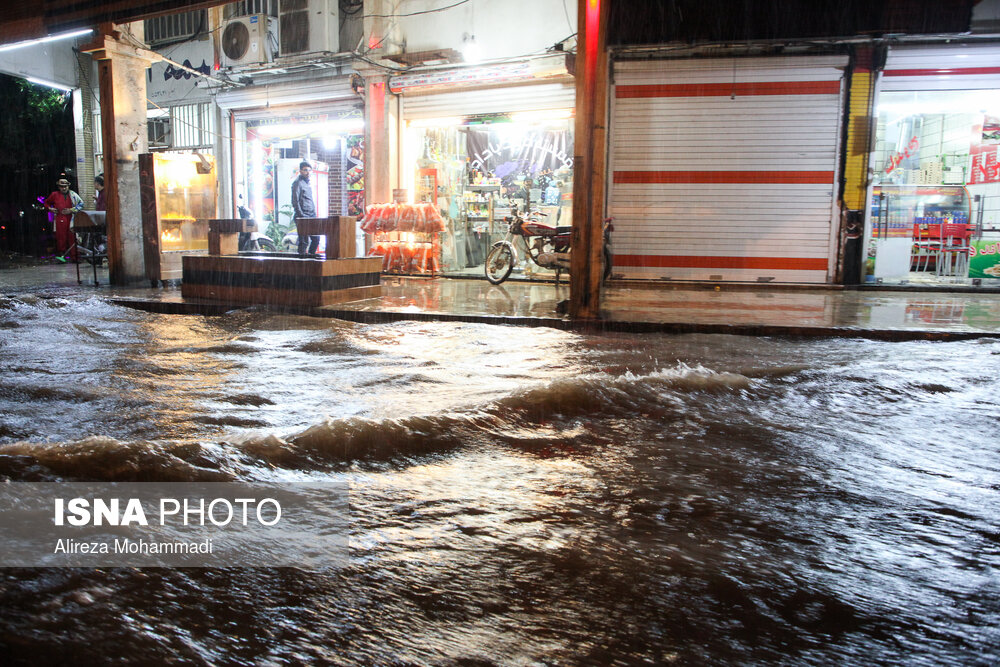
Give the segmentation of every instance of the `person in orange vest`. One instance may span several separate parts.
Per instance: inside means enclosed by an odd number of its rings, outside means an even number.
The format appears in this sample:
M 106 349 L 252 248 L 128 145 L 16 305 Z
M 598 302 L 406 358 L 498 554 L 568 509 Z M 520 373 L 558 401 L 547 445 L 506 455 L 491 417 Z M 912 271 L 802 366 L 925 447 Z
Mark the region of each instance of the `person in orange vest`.
M 83 209 L 84 204 L 79 195 L 70 189 L 70 183 L 65 174 L 61 174 L 57 182 L 57 190 L 53 191 L 44 201 L 44 206 L 49 212 L 54 214 L 54 229 L 56 241 L 56 254 L 59 261 L 65 262 L 68 254 L 73 261 L 76 261 L 75 235 L 71 227 L 72 219 L 75 212 Z

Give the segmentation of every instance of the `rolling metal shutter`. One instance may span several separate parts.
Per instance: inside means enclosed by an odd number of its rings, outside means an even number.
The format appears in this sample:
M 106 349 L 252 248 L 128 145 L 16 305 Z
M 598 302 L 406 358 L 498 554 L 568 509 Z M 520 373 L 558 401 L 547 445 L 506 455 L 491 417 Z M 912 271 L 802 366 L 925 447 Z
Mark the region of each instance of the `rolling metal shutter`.
M 231 111 L 237 121 L 249 121 L 280 116 L 303 116 L 311 114 L 336 112 L 363 108 L 363 103 L 352 89 L 349 76 L 336 76 L 293 81 L 286 81 L 245 87 L 219 93 L 215 99 L 222 111 Z
M 405 120 L 463 116 L 481 114 L 559 109 L 573 109 L 575 105 L 575 85 L 571 82 L 561 83 L 545 83 L 499 87 L 486 89 L 461 90 L 431 94 L 403 94 L 403 114 Z
M 834 273 L 837 251 L 834 221 L 845 56 L 615 61 L 610 140 L 610 215 L 615 216 L 614 267 L 627 278 L 648 279 L 825 283 Z
M 892 47 L 888 53 L 880 84 L 880 92 L 950 90 L 979 90 L 1000 88 L 1000 45 L 994 44 L 975 44 Z

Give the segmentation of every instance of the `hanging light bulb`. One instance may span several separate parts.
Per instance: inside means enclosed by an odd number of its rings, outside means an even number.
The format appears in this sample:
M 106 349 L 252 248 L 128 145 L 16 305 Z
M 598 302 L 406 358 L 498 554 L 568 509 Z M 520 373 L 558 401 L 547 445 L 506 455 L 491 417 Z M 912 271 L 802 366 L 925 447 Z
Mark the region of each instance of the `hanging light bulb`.
M 463 35 L 463 47 L 462 51 L 465 62 L 470 63 L 478 63 L 481 59 L 481 55 L 479 46 L 475 40 L 475 36 L 468 33 Z

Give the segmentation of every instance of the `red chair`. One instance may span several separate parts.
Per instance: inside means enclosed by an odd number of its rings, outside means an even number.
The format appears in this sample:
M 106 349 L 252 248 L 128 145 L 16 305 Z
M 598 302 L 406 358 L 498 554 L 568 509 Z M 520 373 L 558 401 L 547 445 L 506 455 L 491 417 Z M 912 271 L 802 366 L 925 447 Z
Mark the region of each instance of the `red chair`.
M 938 276 L 948 276 L 963 277 L 967 275 L 969 263 L 970 240 L 971 232 L 968 224 L 950 223 L 941 224 L 940 245 L 937 255 L 937 263 L 936 272 Z
M 911 265 L 911 271 L 930 271 L 932 267 L 932 259 L 936 262 L 941 247 L 940 224 L 917 223 L 913 224 L 913 249 Z

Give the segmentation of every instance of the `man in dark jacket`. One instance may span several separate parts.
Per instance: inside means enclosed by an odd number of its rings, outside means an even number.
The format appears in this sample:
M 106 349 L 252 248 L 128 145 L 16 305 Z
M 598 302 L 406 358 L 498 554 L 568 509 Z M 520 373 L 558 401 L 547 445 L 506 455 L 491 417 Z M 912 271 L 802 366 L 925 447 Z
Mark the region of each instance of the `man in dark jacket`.
M 295 221 L 301 218 L 313 218 L 317 216 L 316 207 L 312 195 L 309 179 L 312 169 L 311 164 L 307 161 L 302 161 L 299 166 L 299 175 L 293 183 L 291 192 L 293 212 Z M 320 236 L 308 236 L 298 235 L 298 254 L 303 255 L 316 253 L 320 240 Z

